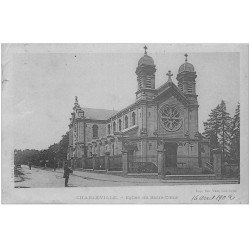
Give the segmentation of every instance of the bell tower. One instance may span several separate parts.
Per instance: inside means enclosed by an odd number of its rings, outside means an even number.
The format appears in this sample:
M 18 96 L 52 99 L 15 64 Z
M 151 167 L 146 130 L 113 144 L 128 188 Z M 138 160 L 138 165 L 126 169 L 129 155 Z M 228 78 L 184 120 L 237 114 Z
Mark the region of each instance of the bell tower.
M 155 90 L 155 75 L 156 69 L 153 58 L 147 55 L 147 47 L 145 44 L 144 48 L 145 52 L 144 51 L 144 56 L 140 58 L 139 62 L 138 60 L 138 65 L 135 72 L 137 76 L 138 89 L 136 93 L 136 98 L 138 99 L 143 97 L 145 98 L 154 96 Z
M 197 102 L 196 87 L 196 82 L 195 80 L 197 76 L 193 65 L 190 63 L 189 63 L 187 59 L 188 55 L 186 53 L 185 56 L 185 63 L 180 66 L 178 71 L 177 78 L 176 78 L 178 82 L 178 87 L 181 91 L 187 98 L 190 101 L 195 103 Z
M 197 99 L 196 88 L 196 82 L 195 80 L 197 76 L 194 67 L 191 63 L 189 63 L 187 59 L 188 55 L 186 53 L 185 56 L 185 63 L 182 64 L 179 68 L 177 76 L 178 86 L 181 92 L 185 95 L 189 102 L 188 108 L 187 106 L 186 109 L 186 120 L 185 125 L 186 123 L 185 132 L 185 136 L 192 138 L 196 138 L 197 139 L 199 135 L 198 130 L 198 107 L 199 107 Z

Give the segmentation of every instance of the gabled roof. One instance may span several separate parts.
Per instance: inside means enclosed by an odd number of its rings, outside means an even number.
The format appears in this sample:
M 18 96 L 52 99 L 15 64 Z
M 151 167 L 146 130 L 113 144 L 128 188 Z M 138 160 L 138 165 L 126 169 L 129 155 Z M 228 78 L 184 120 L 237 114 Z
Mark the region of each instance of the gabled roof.
M 171 92 L 175 95 L 184 103 L 187 104 L 189 104 L 189 102 L 187 98 L 185 96 L 173 82 L 168 82 L 164 84 L 157 89 L 158 93 L 158 95 L 153 99 L 157 100 L 160 99 L 163 95 L 167 95 L 165 94 Z
M 84 117 L 85 115 L 86 119 L 101 120 L 106 120 L 113 115 L 119 111 L 112 110 L 102 109 L 86 108 L 82 108 L 83 112 L 84 110 Z

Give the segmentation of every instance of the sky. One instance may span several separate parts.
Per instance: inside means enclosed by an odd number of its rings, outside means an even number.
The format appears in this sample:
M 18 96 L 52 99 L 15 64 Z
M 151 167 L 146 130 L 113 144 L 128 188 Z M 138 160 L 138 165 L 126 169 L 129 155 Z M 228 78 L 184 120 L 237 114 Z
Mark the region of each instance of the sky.
M 69 120 L 72 110 L 75 96 L 78 96 L 79 104 L 84 107 L 112 109 L 119 110 L 129 105 L 135 101 L 135 93 L 137 89 L 137 83 L 135 71 L 139 60 L 144 54 L 143 44 L 117 45 L 92 45 L 83 46 L 81 50 L 73 49 L 59 49 L 55 46 L 40 50 L 42 44 L 31 47 L 26 47 L 19 53 L 14 53 L 12 58 L 11 75 L 11 95 L 13 106 L 11 110 L 13 116 L 14 146 L 19 149 L 43 149 L 54 143 L 59 142 L 62 136 L 68 130 Z M 231 52 L 202 52 L 190 51 L 188 55 L 188 61 L 193 64 L 197 73 L 196 86 L 196 91 L 198 95 L 199 109 L 199 130 L 203 132 L 203 123 L 212 109 L 224 99 L 229 112 L 232 116 L 240 97 L 240 58 L 239 53 Z M 156 67 L 156 88 L 168 81 L 166 74 L 170 69 L 173 74 L 173 82 L 177 84 L 176 76 L 180 65 L 185 62 L 184 50 L 177 53 L 167 49 L 162 45 L 148 45 L 148 53 L 154 60 Z

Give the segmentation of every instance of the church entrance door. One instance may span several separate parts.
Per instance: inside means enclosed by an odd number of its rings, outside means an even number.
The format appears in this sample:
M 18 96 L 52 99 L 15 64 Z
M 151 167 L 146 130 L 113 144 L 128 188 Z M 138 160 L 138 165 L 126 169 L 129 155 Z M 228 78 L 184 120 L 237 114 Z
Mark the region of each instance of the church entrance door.
M 167 172 L 167 168 L 173 168 L 177 167 L 177 150 L 178 146 L 177 143 L 173 142 L 167 142 L 164 144 L 165 158 L 165 172 Z

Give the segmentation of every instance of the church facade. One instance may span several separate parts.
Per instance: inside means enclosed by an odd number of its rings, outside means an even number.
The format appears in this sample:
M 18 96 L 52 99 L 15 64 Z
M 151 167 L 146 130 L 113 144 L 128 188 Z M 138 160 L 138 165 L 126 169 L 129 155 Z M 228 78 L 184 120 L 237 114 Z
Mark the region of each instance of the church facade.
M 145 46 L 145 54 L 138 60 L 138 65 L 135 72 L 137 76 L 137 89 L 135 102 L 119 111 L 85 108 L 80 107 L 77 97 L 71 115 L 69 129 L 69 138 L 68 159 L 73 165 L 88 169 L 94 169 L 119 170 L 125 173 L 153 173 L 174 175 L 191 174 L 202 174 L 205 166 L 210 159 L 210 153 L 209 142 L 202 137 L 198 130 L 198 111 L 199 107 L 197 99 L 196 88 L 196 81 L 197 75 L 194 67 L 187 59 L 187 53 L 185 61 L 179 68 L 177 76 L 177 84 L 173 83 L 171 70 L 167 74 L 168 80 L 158 88 L 155 87 L 155 78 L 156 66 L 152 57 L 147 54 L 147 47 Z

